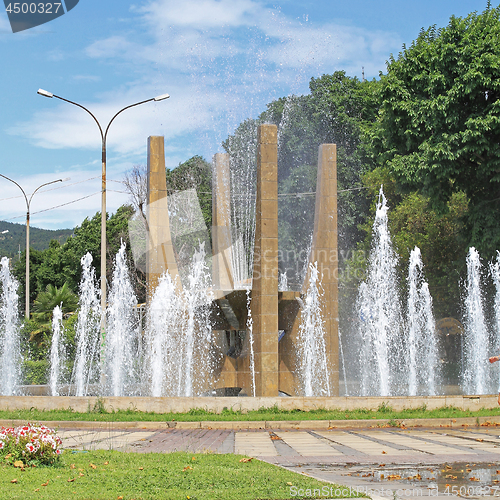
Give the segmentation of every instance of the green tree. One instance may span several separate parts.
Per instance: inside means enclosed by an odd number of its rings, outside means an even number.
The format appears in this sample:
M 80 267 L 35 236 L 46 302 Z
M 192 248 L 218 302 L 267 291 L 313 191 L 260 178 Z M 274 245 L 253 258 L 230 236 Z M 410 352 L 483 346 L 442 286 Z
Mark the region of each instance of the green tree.
M 192 189 L 196 190 L 200 206 L 202 212 L 206 227 L 210 228 L 212 224 L 212 175 L 211 164 L 205 160 L 200 156 L 197 155 L 184 162 L 179 164 L 176 168 L 166 172 L 167 189 L 169 193 L 182 191 Z
M 34 303 L 33 312 L 33 318 L 38 321 L 46 321 L 51 320 L 53 311 L 56 306 L 60 306 L 63 313 L 75 312 L 78 306 L 78 296 L 71 291 L 67 283 L 64 283 L 62 287 L 58 288 L 51 284 L 48 285 L 45 291 L 39 293 Z
M 30 341 L 40 344 L 43 340 L 51 337 L 52 319 L 53 311 L 56 306 L 60 306 L 63 313 L 75 312 L 78 306 L 78 297 L 69 288 L 68 284 L 64 283 L 62 287 L 58 288 L 51 284 L 48 285 L 45 291 L 39 293 L 34 303 L 33 308 L 32 317 L 39 327 L 35 328 L 31 331 Z
M 100 278 L 100 236 L 101 218 L 100 213 L 96 213 L 93 218 L 86 218 L 81 225 L 76 227 L 72 236 L 62 246 L 57 240 L 52 240 L 46 250 L 42 251 L 30 250 L 30 286 L 31 304 L 38 294 L 45 291 L 49 284 L 60 289 L 66 283 L 70 291 L 77 294 L 81 276 L 81 259 L 88 251 L 92 255 L 97 280 Z M 107 281 L 111 281 L 115 256 L 119 249 L 122 241 L 126 243 L 129 269 L 134 270 L 131 274 L 135 291 L 139 301 L 145 301 L 145 281 L 143 273 L 135 268 L 130 246 L 128 231 L 128 222 L 133 213 L 133 208 L 125 204 L 107 219 Z M 20 260 L 14 265 L 13 273 L 20 283 L 20 303 L 24 302 L 25 264 L 25 259 L 23 255 Z
M 500 245 L 500 196 L 500 8 L 488 7 L 482 14 L 473 13 L 465 18 L 453 17 L 445 28 L 438 29 L 434 26 L 422 32 L 409 48 L 405 46 L 397 58 L 391 57 L 388 63 L 388 71 L 381 81 L 381 110 L 374 140 L 374 148 L 395 175 L 399 184 L 407 190 L 417 189 L 429 198 L 433 207 L 445 213 L 453 193 L 464 191 L 469 201 L 464 232 L 468 243 L 477 247 L 483 256 L 490 257 Z

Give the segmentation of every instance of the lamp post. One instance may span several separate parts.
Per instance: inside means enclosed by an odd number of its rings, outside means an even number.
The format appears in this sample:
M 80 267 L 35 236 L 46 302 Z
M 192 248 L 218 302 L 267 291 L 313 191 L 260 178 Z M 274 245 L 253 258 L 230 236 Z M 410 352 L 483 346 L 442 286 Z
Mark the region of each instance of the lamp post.
M 101 134 L 102 150 L 102 188 L 101 211 L 101 336 L 104 336 L 106 299 L 106 141 L 109 128 L 111 124 L 119 114 L 128 109 L 152 101 L 161 101 L 170 97 L 169 94 L 165 94 L 129 105 L 119 110 L 111 119 L 107 125 L 104 132 L 99 122 L 92 112 L 82 105 L 64 98 L 42 89 L 38 89 L 37 93 L 48 98 L 56 98 L 79 107 L 86 111 L 93 118 L 97 125 Z
M 29 272 L 30 274 L 29 265 L 29 234 L 30 212 L 30 207 L 31 201 L 33 197 L 38 190 L 43 187 L 54 183 L 61 182 L 69 179 L 59 179 L 45 183 L 36 188 L 30 196 L 29 200 L 23 188 L 15 181 L 0 173 L 0 176 L 13 183 L 19 187 L 23 194 L 26 202 L 27 211 L 26 220 L 26 280 L 25 293 L 26 297 L 25 304 L 25 317 L 29 320 L 29 304 L 30 302 L 29 297 L 30 293 Z

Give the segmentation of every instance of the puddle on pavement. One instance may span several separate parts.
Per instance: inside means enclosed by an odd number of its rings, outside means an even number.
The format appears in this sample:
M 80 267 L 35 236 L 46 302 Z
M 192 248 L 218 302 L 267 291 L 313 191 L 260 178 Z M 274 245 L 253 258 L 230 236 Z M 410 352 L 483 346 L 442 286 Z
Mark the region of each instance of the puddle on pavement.
M 468 463 L 464 462 L 435 466 L 423 465 L 419 466 L 411 465 L 406 466 L 382 465 L 370 467 L 358 467 L 350 469 L 350 473 L 346 471 L 343 475 L 362 478 L 369 482 L 380 484 L 386 483 L 388 487 L 392 483 L 435 490 L 444 495 L 477 496 L 489 495 L 500 496 L 500 465 L 493 463 Z

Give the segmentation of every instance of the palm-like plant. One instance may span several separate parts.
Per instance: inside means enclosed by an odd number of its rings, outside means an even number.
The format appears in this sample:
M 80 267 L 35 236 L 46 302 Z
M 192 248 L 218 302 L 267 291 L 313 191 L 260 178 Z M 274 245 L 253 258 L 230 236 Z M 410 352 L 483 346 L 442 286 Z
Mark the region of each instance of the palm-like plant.
M 69 288 L 68 284 L 64 283 L 62 287 L 58 288 L 49 283 L 45 291 L 39 293 L 34 303 L 32 317 L 39 323 L 40 328 L 31 332 L 30 336 L 30 340 L 39 343 L 42 341 L 44 333 L 48 333 L 51 328 L 52 313 L 56 306 L 60 306 L 63 313 L 74 312 L 78 305 L 78 297 Z

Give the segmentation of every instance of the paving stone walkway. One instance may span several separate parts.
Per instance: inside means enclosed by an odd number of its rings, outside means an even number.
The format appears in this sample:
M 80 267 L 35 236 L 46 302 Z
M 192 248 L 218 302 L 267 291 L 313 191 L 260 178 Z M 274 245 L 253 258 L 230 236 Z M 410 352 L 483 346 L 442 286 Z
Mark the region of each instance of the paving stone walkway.
M 172 428 L 159 430 L 115 429 L 111 422 L 107 428 L 59 429 L 58 433 L 63 439 L 64 447 L 83 450 L 108 449 L 140 453 L 186 451 L 194 453 L 233 453 L 246 455 L 333 483 L 340 484 L 359 492 L 368 494 L 373 498 L 409 499 L 415 497 L 436 497 L 442 500 L 461 497 L 480 498 L 500 495 L 500 455 L 500 427 L 473 427 L 460 429 L 428 428 L 399 429 L 395 428 L 373 429 L 291 430 L 273 429 L 247 430 L 213 429 L 180 429 Z

